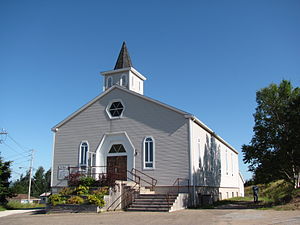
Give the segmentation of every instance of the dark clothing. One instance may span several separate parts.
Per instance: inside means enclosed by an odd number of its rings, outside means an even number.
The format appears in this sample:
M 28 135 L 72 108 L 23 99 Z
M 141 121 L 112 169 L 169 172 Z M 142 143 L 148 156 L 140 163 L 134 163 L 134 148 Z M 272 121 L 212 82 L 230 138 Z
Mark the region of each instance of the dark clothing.
M 254 202 L 258 202 L 258 195 L 259 189 L 256 185 L 252 187 L 253 192 Z

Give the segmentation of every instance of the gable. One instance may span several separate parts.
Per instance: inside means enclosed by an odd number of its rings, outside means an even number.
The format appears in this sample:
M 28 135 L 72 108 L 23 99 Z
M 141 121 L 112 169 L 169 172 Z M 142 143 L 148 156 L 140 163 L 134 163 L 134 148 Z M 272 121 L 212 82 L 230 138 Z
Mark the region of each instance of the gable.
M 164 108 L 166 110 L 172 111 L 183 116 L 190 116 L 192 115 L 188 113 L 158 101 L 150 98 L 143 95 L 138 94 L 132 91 L 125 89 L 122 87 L 115 85 L 101 94 L 96 97 L 86 104 L 73 113 L 65 119 L 53 127 L 51 130 L 55 132 L 55 131 L 66 123 L 71 120 L 78 115 L 97 102 L 101 104 L 106 107 L 109 103 L 109 101 L 113 100 L 114 99 L 122 99 L 122 96 L 132 96 L 131 100 L 138 101 L 139 98 L 139 102 L 144 104 L 145 106 L 150 105 L 155 108 L 156 107 Z M 154 110 L 150 108 L 152 107 L 145 107 L 149 110 Z M 130 107 L 131 111 L 134 108 Z M 139 109 L 143 111 L 142 107 Z

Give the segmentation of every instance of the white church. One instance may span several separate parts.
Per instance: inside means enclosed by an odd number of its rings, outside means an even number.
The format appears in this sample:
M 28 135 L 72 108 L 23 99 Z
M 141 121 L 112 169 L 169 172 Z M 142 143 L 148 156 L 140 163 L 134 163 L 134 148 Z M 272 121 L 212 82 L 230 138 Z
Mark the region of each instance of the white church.
M 124 42 L 113 70 L 102 72 L 103 80 L 103 92 L 52 128 L 54 134 L 52 172 L 51 186 L 53 194 L 68 185 L 68 176 L 75 171 L 93 176 L 97 179 L 98 174 L 114 175 L 115 179 L 119 181 L 126 181 L 137 182 L 141 188 L 150 189 L 149 196 L 161 198 L 171 193 L 175 200 L 183 194 L 188 197 L 189 205 L 197 205 L 204 201 L 212 201 L 244 195 L 243 179 L 239 171 L 238 152 L 234 148 L 196 117 L 191 114 L 144 95 L 146 77 L 133 67 L 125 42 Z M 142 211 L 148 208 L 144 205 L 139 207 L 134 201 L 129 209 Z M 137 193 L 145 197 L 146 193 Z

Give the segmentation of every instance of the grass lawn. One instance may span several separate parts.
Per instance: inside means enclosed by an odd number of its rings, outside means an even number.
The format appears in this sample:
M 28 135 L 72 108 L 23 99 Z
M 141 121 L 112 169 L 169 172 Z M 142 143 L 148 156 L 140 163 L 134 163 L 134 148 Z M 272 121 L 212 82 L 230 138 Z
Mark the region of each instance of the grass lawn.
M 239 208 L 259 209 L 266 210 L 264 209 L 285 210 L 300 210 L 300 189 L 293 189 L 292 185 L 282 180 L 276 181 L 271 183 L 258 185 L 259 187 L 259 202 L 254 204 L 253 200 L 252 191 L 252 186 L 245 187 L 245 197 L 237 197 L 219 201 L 214 203 L 212 206 L 204 207 L 207 208 L 230 208 L 230 207 L 234 208 L 241 207 Z
M 45 204 L 28 203 L 26 203 L 26 204 L 15 201 L 11 201 L 7 203 L 6 208 L 9 209 L 29 209 L 40 208 L 44 208 L 45 206 Z
M 6 209 L 6 208 L 0 205 L 0 211 L 5 211 Z

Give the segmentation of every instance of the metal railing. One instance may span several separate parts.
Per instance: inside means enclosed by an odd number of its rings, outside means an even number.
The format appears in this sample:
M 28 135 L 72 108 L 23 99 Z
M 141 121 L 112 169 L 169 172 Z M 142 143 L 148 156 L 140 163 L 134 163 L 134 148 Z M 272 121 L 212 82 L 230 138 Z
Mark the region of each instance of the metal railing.
M 138 187 L 138 192 L 140 192 L 140 184 L 141 178 L 135 174 L 130 171 L 127 170 L 127 174 L 128 173 L 134 177 L 132 178 L 131 179 L 128 175 L 127 178 L 130 180 L 136 183 L 135 184 L 135 185 L 127 190 L 125 189 L 123 193 L 110 204 L 110 206 L 108 206 L 107 211 L 120 199 L 122 200 L 115 206 L 113 210 L 115 211 L 119 206 L 121 204 L 126 200 L 128 199 L 128 196 L 132 196 L 131 194 L 136 191 L 136 188 L 134 187 Z
M 131 172 L 133 173 L 137 176 L 141 177 L 141 175 L 142 175 L 147 178 L 151 179 L 151 181 L 147 181 L 146 179 L 142 178 L 140 179 L 144 182 L 150 185 L 151 185 L 151 190 L 153 190 L 157 183 L 157 179 L 154 178 L 134 168 L 132 168 Z M 137 173 L 140 175 L 136 175 Z
M 128 180 L 129 179 L 135 182 L 135 184 L 134 186 L 124 190 L 124 192 L 116 199 L 115 199 L 107 209 L 107 211 L 120 199 L 122 200 L 115 206 L 113 210 L 115 211 L 119 206 L 122 203 L 127 201 L 129 197 L 133 198 L 131 201 L 132 202 L 134 201 L 134 194 L 136 190 L 135 187 L 138 186 L 138 194 L 140 194 L 140 189 L 141 181 L 146 182 L 144 183 L 150 184 L 152 189 L 154 189 L 155 185 L 157 184 L 157 180 L 154 178 L 134 168 L 130 171 L 127 170 L 127 173 L 131 175 L 133 178 L 131 179 L 130 176 L 127 176 Z M 143 178 L 142 179 L 140 175 L 137 175 L 137 173 L 141 174 L 150 179 L 152 180 L 150 181 L 149 181 Z M 129 204 L 128 204 L 124 207 L 126 208 Z

